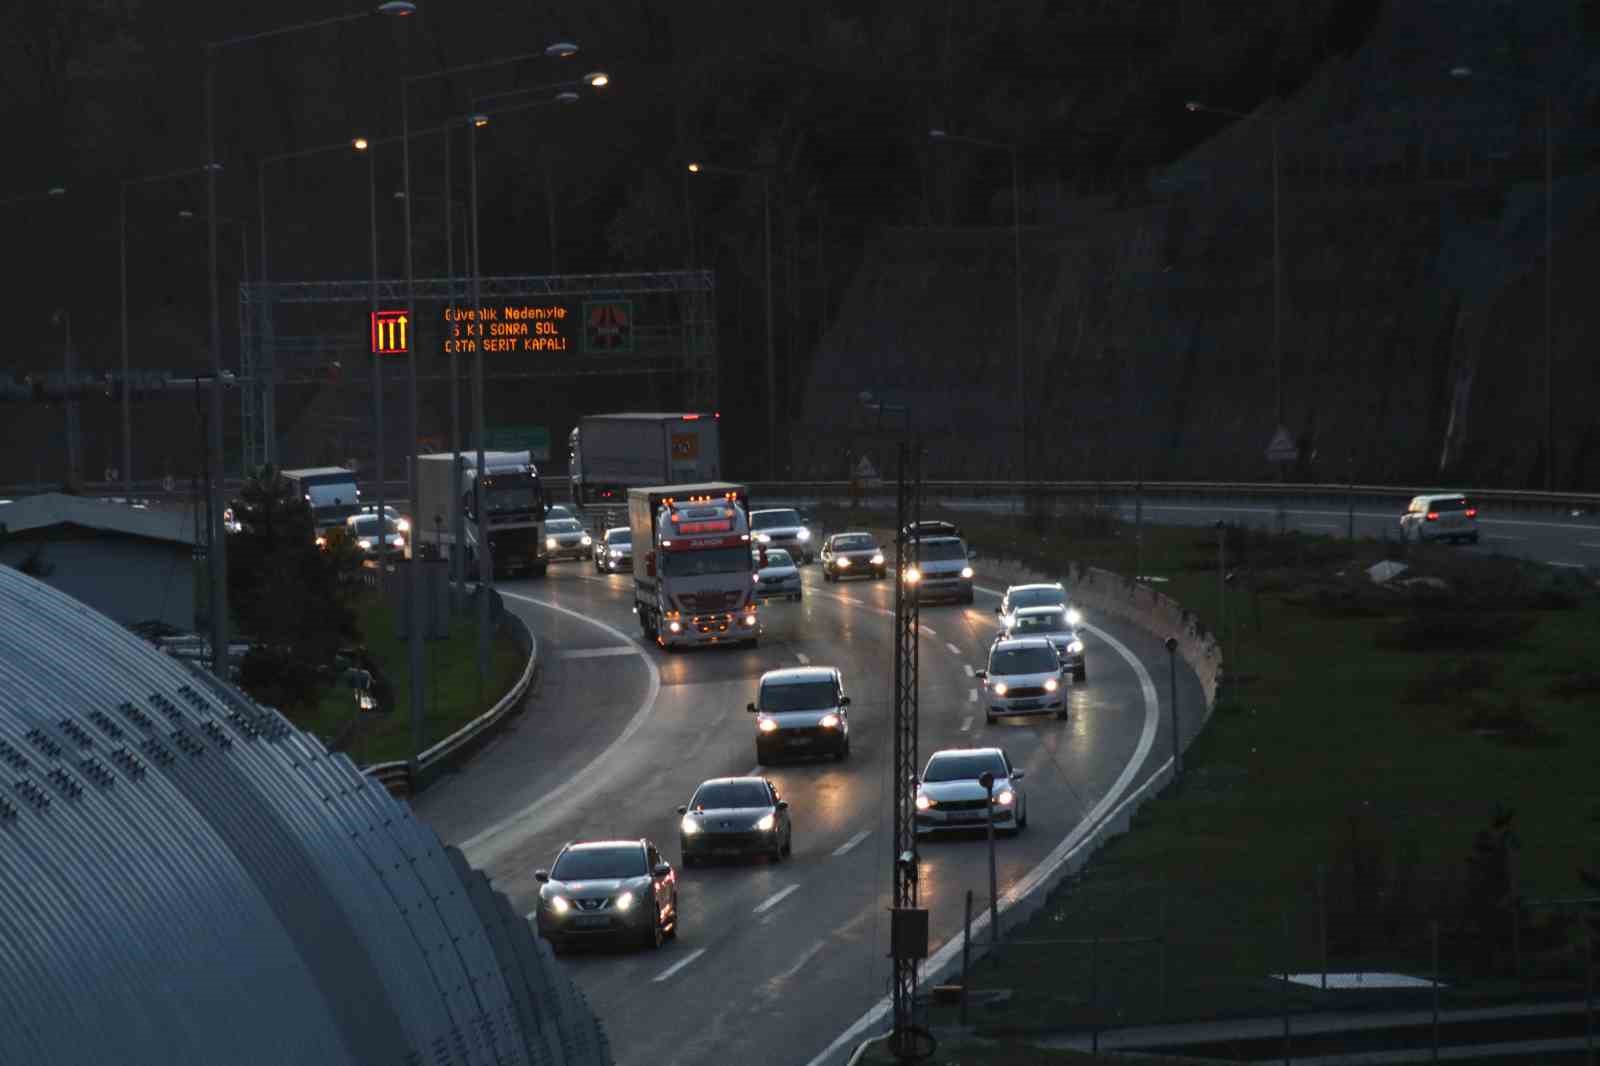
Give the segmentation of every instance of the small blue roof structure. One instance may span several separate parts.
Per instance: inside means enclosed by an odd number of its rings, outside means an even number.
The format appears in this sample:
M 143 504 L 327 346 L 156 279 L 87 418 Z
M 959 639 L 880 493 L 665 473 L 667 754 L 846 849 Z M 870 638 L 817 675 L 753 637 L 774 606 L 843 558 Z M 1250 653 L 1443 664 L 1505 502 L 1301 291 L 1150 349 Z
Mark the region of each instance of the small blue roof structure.
M 384 788 L 278 714 L 155 648 L 80 602 L 9 567 L 0 567 L 0 1034 L 0 1063 L 262 1063 L 598 1066 L 612 1062 L 602 1027 L 577 988 L 507 900 Z

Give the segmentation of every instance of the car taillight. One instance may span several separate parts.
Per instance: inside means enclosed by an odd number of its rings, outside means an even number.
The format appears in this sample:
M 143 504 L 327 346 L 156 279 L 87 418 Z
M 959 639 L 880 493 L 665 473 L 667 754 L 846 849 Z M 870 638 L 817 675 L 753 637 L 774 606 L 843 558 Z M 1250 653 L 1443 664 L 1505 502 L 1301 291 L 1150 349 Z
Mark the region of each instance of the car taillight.
M 1477 514 L 1477 508 L 1468 508 L 1464 511 L 1467 518 L 1475 518 Z
M 1426 515 L 1426 521 L 1436 521 L 1438 518 L 1438 513 L 1429 511 Z

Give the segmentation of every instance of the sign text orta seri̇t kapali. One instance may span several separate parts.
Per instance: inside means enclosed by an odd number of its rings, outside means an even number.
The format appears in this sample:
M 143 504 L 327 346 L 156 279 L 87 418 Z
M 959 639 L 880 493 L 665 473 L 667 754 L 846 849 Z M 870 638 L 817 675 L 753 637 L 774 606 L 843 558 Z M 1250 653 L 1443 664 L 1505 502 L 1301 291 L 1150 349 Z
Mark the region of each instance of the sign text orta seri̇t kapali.
M 562 305 L 499 305 L 482 307 L 481 311 L 470 308 L 448 308 L 444 311 L 445 329 L 442 349 L 444 354 L 476 352 L 481 343 L 483 352 L 567 352 L 571 343 L 566 333 L 568 310 Z

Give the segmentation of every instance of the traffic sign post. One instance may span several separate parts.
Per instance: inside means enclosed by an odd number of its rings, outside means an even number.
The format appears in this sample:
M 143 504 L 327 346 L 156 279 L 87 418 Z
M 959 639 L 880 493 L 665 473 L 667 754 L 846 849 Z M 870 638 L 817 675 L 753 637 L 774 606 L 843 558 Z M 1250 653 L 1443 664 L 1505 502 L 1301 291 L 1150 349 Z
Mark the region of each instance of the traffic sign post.
M 1280 424 L 1270 441 L 1266 451 L 1266 456 L 1269 461 L 1280 464 L 1297 462 L 1299 455 L 1299 451 L 1289 430 Z

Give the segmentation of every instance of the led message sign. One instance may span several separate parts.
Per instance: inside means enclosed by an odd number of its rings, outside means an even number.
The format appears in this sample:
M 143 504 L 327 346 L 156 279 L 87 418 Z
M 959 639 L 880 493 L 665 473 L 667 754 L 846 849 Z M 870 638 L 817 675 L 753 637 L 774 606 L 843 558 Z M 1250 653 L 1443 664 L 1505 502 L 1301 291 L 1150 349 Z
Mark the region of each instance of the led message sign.
M 569 334 L 572 324 L 567 307 L 560 305 L 496 304 L 486 305 L 480 309 L 449 307 L 445 309 L 442 351 L 446 354 L 471 354 L 481 350 L 486 353 L 567 352 L 575 347 Z

